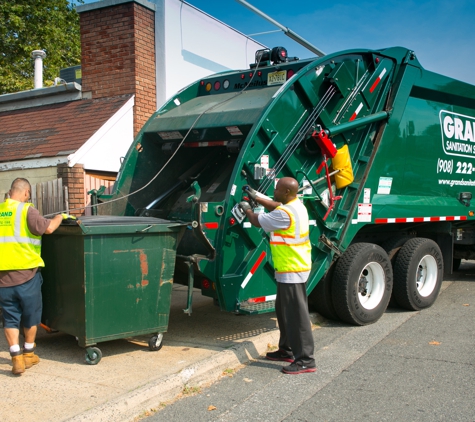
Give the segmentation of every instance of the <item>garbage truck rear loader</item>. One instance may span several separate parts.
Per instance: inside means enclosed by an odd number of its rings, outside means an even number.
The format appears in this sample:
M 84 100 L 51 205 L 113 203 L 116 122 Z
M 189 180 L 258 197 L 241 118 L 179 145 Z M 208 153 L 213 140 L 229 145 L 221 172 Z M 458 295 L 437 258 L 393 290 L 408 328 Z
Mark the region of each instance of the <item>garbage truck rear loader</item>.
M 191 312 L 191 289 L 198 286 L 204 295 L 214 298 L 223 310 L 247 314 L 273 311 L 276 291 L 268 235 L 242 218 L 238 204 L 244 196 L 242 186 L 249 185 L 260 193 L 272 197 L 276 180 L 285 176 L 296 177 L 301 187 L 301 198 L 309 213 L 313 265 L 307 288 L 310 300 L 323 315 L 359 325 L 373 323 L 382 316 L 391 298 L 405 309 L 419 310 L 432 305 L 438 295 L 444 272 L 450 273 L 462 260 L 475 257 L 474 206 L 471 202 L 475 183 L 475 87 L 423 69 L 413 51 L 396 47 L 379 50 L 349 50 L 310 60 L 288 60 L 284 49 L 256 52 L 256 62 L 247 70 L 225 72 L 206 77 L 177 93 L 146 123 L 124 161 L 112 195 L 101 195 L 100 201 L 116 200 L 100 207 L 100 213 L 126 216 L 141 215 L 188 222 L 188 226 L 178 247 L 174 281 L 190 285 L 187 310 Z

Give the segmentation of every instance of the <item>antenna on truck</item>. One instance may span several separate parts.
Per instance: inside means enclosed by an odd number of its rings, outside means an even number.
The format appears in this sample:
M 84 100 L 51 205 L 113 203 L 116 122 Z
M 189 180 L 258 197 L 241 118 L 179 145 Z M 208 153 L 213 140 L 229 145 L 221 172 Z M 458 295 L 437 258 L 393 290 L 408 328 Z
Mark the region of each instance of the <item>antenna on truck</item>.
M 244 0 L 235 0 L 239 3 L 257 14 L 278 27 L 289 37 L 311 51 L 315 54 L 320 57 L 325 55 L 325 53 L 303 38 L 289 28 L 284 26 L 267 15 L 246 1 Z

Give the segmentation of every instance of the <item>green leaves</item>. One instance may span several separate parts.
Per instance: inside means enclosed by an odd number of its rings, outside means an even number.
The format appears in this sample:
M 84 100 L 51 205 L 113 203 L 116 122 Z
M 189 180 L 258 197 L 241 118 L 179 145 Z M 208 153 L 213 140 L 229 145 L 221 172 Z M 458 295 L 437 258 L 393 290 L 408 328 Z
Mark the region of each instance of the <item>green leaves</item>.
M 72 4 L 67 0 L 38 0 L 34 2 L 23 0 L 10 0 L 6 2 L 0 2 L 0 94 L 16 92 L 33 88 L 34 64 L 31 55 L 32 50 L 40 49 L 46 52 L 43 77 L 45 86 L 52 85 L 55 77 L 59 76 L 59 69 L 80 64 L 80 43 L 79 16 L 75 9 L 76 4 Z

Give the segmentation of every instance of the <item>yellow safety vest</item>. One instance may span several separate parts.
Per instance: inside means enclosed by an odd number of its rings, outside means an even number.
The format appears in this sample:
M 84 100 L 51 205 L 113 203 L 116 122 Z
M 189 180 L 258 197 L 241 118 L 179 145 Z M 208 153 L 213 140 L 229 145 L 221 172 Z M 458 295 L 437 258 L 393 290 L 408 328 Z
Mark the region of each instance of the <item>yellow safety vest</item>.
M 309 271 L 311 268 L 311 244 L 309 238 L 309 231 L 308 214 L 304 205 L 303 205 L 298 198 L 276 208 L 285 212 L 290 216 L 290 226 L 286 229 L 281 229 L 270 233 L 270 245 L 275 271 L 278 273 L 301 272 Z
M 28 208 L 34 204 L 28 203 L 24 203 L 10 199 L 6 199 L 6 201 L 0 204 L 0 271 L 6 271 L 30 269 L 40 267 L 44 267 L 44 262 L 41 256 L 41 236 L 37 236 L 31 233 L 28 227 L 27 218 Z

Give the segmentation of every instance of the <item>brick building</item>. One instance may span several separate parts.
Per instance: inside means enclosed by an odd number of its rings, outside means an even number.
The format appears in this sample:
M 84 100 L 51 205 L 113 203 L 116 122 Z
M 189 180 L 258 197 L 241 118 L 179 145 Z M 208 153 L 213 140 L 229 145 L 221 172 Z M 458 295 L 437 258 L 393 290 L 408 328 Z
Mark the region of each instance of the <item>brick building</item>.
M 153 3 L 147 2 L 129 2 L 116 2 L 113 7 L 104 7 L 100 4 L 95 4 L 95 9 L 90 6 L 80 8 L 82 82 L 83 95 L 90 96 L 94 98 L 105 98 L 126 94 L 131 94 L 135 95 L 134 119 L 134 136 L 138 133 L 143 125 L 156 109 L 155 24 L 155 13 Z
M 25 177 L 44 191 L 39 195 L 45 198 L 47 184 L 54 179 L 60 181 L 58 185 L 67 193 L 65 206 L 78 216 L 85 212 L 84 206 L 88 203 L 88 191 L 101 185 L 111 186 L 130 145 L 146 121 L 172 93 L 205 75 L 232 68 L 246 68 L 254 59 L 254 52 L 263 46 L 181 0 L 103 0 L 78 7 L 81 32 L 81 85 L 63 80 L 56 86 L 0 96 L 0 200 L 4 197 L 14 177 Z

